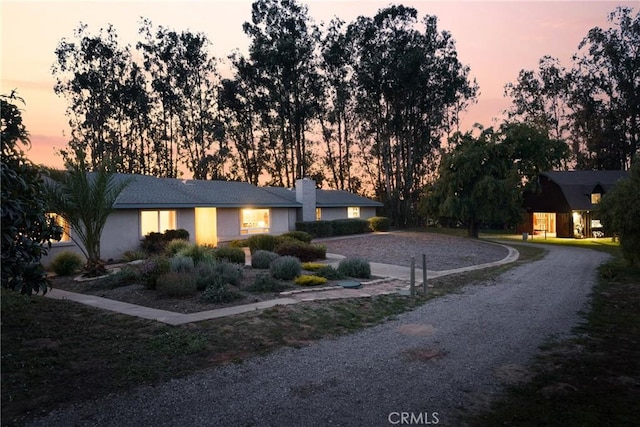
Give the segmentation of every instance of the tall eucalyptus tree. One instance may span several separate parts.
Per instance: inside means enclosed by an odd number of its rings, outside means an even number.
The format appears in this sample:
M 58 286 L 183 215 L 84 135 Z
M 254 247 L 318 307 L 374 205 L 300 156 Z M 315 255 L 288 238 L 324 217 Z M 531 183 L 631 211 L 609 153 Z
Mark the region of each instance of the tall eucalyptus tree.
M 256 105 L 259 111 L 267 145 L 272 157 L 270 172 L 272 182 L 281 185 L 291 186 L 296 179 L 303 177 L 309 172 L 310 144 L 307 135 L 317 114 L 320 91 L 316 50 L 318 39 L 317 28 L 311 24 L 306 7 L 294 0 L 256 0 L 252 6 L 252 20 L 243 25 L 244 32 L 250 37 L 249 57 L 246 61 L 256 73 Z
M 417 217 L 415 211 L 421 190 L 429 174 L 434 172 L 441 138 L 450 126 L 448 111 L 475 97 L 476 85 L 468 78 L 469 68 L 459 62 L 451 34 L 437 29 L 437 17 L 427 16 L 418 24 L 416 9 L 400 6 L 392 6 L 381 10 L 372 18 L 360 17 L 349 26 L 347 34 L 353 41 L 357 105 L 356 112 L 360 129 L 361 154 L 364 159 L 362 166 L 369 176 L 379 198 L 385 202 L 387 213 L 398 226 L 410 226 Z
M 161 156 L 165 158 L 164 173 L 169 176 L 176 176 L 178 172 L 178 163 L 182 162 L 193 175 L 194 179 L 221 179 L 224 175 L 223 167 L 229 151 L 224 141 L 224 129 L 217 102 L 218 98 L 219 77 L 216 67 L 216 61 L 208 51 L 209 42 L 206 36 L 200 33 L 195 34 L 189 31 L 178 32 L 160 26 L 155 30 L 149 20 L 143 20 L 140 31 L 144 36 L 144 41 L 138 43 L 137 48 L 143 53 L 145 70 L 149 73 L 154 95 L 154 109 L 152 113 L 155 120 L 154 137 L 163 142 Z

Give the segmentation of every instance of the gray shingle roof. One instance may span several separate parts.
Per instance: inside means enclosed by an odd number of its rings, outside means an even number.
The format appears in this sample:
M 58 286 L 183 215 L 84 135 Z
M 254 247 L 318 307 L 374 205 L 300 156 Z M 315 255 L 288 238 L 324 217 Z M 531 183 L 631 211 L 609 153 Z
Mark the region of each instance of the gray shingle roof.
M 118 198 L 115 205 L 116 209 L 137 208 L 181 208 L 204 207 L 300 207 L 301 205 L 294 200 L 286 199 L 247 183 L 230 181 L 218 181 L 188 180 L 168 178 L 159 178 L 150 176 L 117 174 L 115 179 L 120 180 L 131 179 L 131 181 Z
M 116 174 L 115 179 L 119 181 L 130 179 L 130 183 L 119 196 L 115 204 L 115 209 L 143 209 L 209 207 L 291 207 L 295 208 L 303 206 L 296 199 L 296 194 L 295 190 L 277 187 L 258 187 L 248 183 L 231 181 L 212 181 L 163 178 L 141 175 Z M 316 190 L 317 207 L 347 207 L 351 206 L 370 207 L 383 206 L 379 202 L 344 191 L 332 190 Z
M 620 179 L 628 175 L 628 171 L 551 171 L 540 174 L 545 176 L 558 185 L 563 193 L 567 202 L 572 210 L 592 210 L 594 207 L 591 203 L 591 195 L 599 185 L 606 194 Z
M 346 191 L 336 190 L 328 190 L 316 189 L 316 206 L 320 208 L 339 207 L 381 207 L 383 204 L 374 200 L 363 197 Z M 294 201 L 296 200 L 296 194 L 295 189 L 290 189 L 279 187 L 265 187 L 264 189 L 275 195 Z

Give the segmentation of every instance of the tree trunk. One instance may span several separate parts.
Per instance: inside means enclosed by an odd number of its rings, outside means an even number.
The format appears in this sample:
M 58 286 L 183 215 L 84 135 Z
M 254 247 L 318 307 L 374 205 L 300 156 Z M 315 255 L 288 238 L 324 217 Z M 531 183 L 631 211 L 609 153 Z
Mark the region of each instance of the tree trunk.
M 479 222 L 474 220 L 473 220 L 469 222 L 468 229 L 468 237 L 473 238 L 479 238 Z

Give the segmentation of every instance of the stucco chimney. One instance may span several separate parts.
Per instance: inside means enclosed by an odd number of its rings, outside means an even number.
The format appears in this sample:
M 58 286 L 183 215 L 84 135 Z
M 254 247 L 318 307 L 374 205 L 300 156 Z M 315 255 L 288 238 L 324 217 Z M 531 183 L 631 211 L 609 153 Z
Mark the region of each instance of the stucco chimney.
M 316 221 L 316 184 L 314 180 L 306 178 L 296 180 L 296 201 L 302 204 L 302 209 L 301 214 L 298 219 L 301 221 Z

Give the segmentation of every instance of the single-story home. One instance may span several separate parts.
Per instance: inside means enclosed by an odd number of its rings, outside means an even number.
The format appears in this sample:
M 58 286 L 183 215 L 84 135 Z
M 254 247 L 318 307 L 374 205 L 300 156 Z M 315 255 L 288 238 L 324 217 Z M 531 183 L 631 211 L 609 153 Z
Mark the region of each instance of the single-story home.
M 107 220 L 101 239 L 101 255 L 104 260 L 117 259 L 126 251 L 138 249 L 144 236 L 151 232 L 162 232 L 172 229 L 184 229 L 188 231 L 192 242 L 216 246 L 220 243 L 245 238 L 254 234 L 271 234 L 276 235 L 295 230 L 296 221 L 309 221 L 354 218 L 367 219 L 376 215 L 376 208 L 381 207 L 382 203 L 345 191 L 316 189 L 316 182 L 308 178 L 297 180 L 295 188 L 258 187 L 245 182 L 195 180 L 164 178 L 141 175 L 115 174 L 116 181 L 130 180 L 128 184 L 118 197 L 114 205 L 115 211 Z M 65 234 L 60 242 L 54 242 L 48 256 L 41 261 L 46 264 L 61 251 L 67 250 L 82 253 L 71 238 L 73 231 L 65 226 Z
M 566 238 L 604 237 L 603 227 L 598 214 L 599 206 L 602 196 L 612 188 L 619 180 L 627 175 L 628 171 L 552 171 L 539 174 L 539 192 L 525 192 L 524 197 L 524 208 L 526 212 L 523 221 L 517 228 L 517 233 L 528 233 L 532 236 L 536 234 Z

